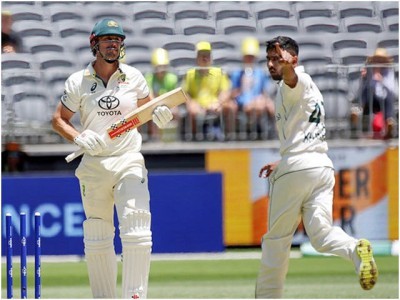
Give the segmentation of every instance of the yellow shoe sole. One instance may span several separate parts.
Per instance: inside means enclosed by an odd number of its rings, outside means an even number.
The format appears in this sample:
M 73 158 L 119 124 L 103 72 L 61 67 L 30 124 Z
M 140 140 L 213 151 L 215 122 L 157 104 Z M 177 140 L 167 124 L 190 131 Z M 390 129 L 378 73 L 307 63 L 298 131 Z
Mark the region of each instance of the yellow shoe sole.
M 373 254 L 371 244 L 368 240 L 362 239 L 358 241 L 356 248 L 357 253 L 361 260 L 360 268 L 359 273 L 359 280 L 361 287 L 365 290 L 369 290 L 373 288 L 377 281 L 378 275 L 378 271 L 377 266 L 373 258 Z

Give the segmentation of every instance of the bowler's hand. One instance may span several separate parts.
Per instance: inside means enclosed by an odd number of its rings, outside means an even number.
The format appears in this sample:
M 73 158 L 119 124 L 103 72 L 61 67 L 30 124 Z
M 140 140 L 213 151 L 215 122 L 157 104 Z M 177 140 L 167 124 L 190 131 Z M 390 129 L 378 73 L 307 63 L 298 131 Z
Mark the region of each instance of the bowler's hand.
M 165 128 L 168 123 L 173 119 L 173 115 L 171 111 L 167 106 L 163 105 L 164 106 L 157 106 L 152 115 L 152 119 L 155 124 L 160 128 Z
M 80 134 L 74 138 L 74 143 L 83 149 L 89 154 L 93 156 L 99 154 L 108 147 L 100 135 L 95 132 L 91 130 L 87 129 Z
M 270 175 L 275 169 L 279 162 L 278 160 L 277 162 L 271 163 L 266 165 L 262 167 L 259 173 L 259 177 L 262 178 L 266 178 L 270 176 Z

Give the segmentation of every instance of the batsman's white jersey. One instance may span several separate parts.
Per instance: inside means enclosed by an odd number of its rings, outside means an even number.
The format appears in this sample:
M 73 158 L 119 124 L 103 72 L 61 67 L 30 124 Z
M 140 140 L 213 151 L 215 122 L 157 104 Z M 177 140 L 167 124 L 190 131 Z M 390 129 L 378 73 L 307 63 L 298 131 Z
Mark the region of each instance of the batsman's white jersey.
M 325 140 L 325 112 L 323 104 L 323 98 L 319 90 L 309 75 L 305 73 L 303 66 L 299 66 L 294 69 L 298 77 L 298 83 L 293 89 L 286 85 L 283 80 L 279 82 L 279 87 L 276 99 L 276 112 L 275 116 L 280 143 L 280 152 L 282 159 L 275 173 L 276 178 L 289 172 L 324 166 L 333 168 L 332 162 L 326 154 L 328 146 Z
M 128 113 L 137 108 L 137 100 L 149 96 L 149 89 L 144 77 L 136 68 L 120 63 L 119 68 L 111 77 L 105 87 L 103 82 L 97 75 L 91 63 L 86 68 L 71 75 L 66 81 L 64 94 L 61 99 L 62 104 L 72 112 L 79 112 L 81 115 L 81 124 L 84 130 L 89 129 L 100 134 L 105 133 L 106 129 L 113 123 L 120 120 Z M 141 150 L 142 138 L 136 128 L 119 137 L 107 141 L 108 148 L 102 152 L 99 156 L 111 156 L 123 154 L 127 151 L 134 152 L 138 152 Z

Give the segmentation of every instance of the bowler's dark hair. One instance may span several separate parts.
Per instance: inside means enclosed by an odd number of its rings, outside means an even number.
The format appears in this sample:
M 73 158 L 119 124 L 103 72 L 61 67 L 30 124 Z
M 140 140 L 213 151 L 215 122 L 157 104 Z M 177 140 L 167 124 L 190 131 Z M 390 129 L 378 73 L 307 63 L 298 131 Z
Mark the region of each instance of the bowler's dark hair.
M 298 56 L 299 51 L 299 47 L 296 41 L 286 36 L 278 36 L 266 42 L 266 53 L 270 50 L 275 49 L 275 44 L 278 43 L 281 48 L 287 51 L 291 54 L 297 56 Z

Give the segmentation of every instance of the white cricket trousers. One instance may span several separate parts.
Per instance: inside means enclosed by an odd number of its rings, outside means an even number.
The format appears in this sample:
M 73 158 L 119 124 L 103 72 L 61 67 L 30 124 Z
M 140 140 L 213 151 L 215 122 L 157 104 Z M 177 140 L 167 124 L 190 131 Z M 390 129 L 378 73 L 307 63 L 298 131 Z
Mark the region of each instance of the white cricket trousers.
M 314 248 L 321 253 L 330 253 L 352 261 L 355 265 L 357 261 L 355 250 L 357 240 L 349 236 L 340 227 L 332 226 L 333 188 L 335 183 L 334 170 L 327 167 L 316 168 L 297 171 L 285 174 L 278 178 L 270 178 L 270 196 L 268 226 L 268 232 L 263 236 L 261 264 L 256 285 L 256 298 L 282 298 L 283 294 L 284 281 L 287 274 L 292 238 L 302 218 L 307 233 Z

